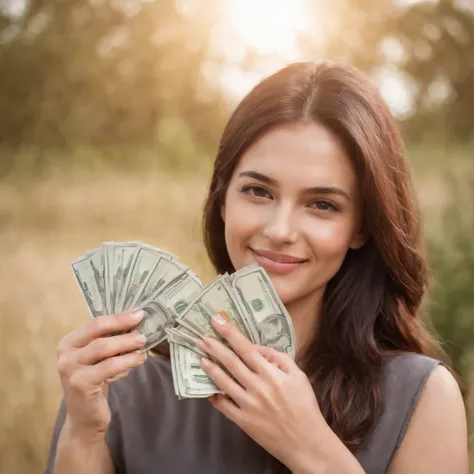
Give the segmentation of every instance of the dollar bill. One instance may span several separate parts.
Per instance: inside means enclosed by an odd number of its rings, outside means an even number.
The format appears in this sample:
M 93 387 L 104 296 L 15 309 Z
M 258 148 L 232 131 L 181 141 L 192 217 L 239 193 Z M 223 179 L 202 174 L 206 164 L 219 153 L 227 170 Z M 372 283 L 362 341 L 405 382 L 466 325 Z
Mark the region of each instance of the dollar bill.
M 262 267 L 251 265 L 231 274 L 220 275 L 207 286 L 202 283 L 189 267 L 180 262 L 176 255 L 137 241 L 116 243 L 107 241 L 99 248 L 89 251 L 71 264 L 74 274 L 92 317 L 139 309 L 144 311 L 144 318 L 135 329 L 146 336 L 146 344 L 141 350 L 146 352 L 167 339 L 170 349 L 170 359 L 175 390 L 178 398 L 206 397 L 220 391 L 200 368 L 199 359 L 204 356 L 209 357 L 199 346 L 199 340 L 205 336 L 214 337 L 227 344 L 216 332 L 211 323 L 212 316 L 218 314 L 234 324 L 238 330 L 254 343 L 265 345 L 287 353 L 294 358 L 295 352 L 295 335 L 290 316 L 279 298 L 269 277 Z
M 200 339 L 193 333 L 185 328 L 183 328 L 179 331 L 174 327 L 168 327 L 166 331 L 168 338 L 169 343 L 179 344 L 184 346 L 191 350 L 200 356 L 206 356 L 206 353 L 199 347 L 198 343 Z
M 158 292 L 152 293 L 151 299 L 158 299 L 166 305 L 174 314 L 176 319 L 188 306 L 197 296 L 201 292 L 205 286 L 197 277 L 193 272 L 185 272 L 176 277 L 164 287 L 158 290 Z
M 170 343 L 170 355 L 172 363 L 172 369 L 173 381 L 175 392 L 179 399 L 190 398 L 205 398 L 217 393 L 222 393 L 214 383 L 201 368 L 200 363 L 200 356 L 188 348 L 178 344 Z
M 295 356 L 295 337 L 294 330 L 290 315 L 281 301 L 268 275 L 263 268 L 256 265 L 252 265 L 242 269 L 235 273 L 231 279 L 232 285 L 235 288 L 246 311 L 246 317 L 251 321 L 251 325 L 257 329 L 260 344 L 271 347 L 281 352 L 287 352 L 293 359 Z
M 239 310 L 239 306 L 235 299 L 235 295 L 227 276 L 221 274 L 201 292 L 184 310 L 177 318 L 177 323 L 199 336 L 211 336 L 220 339 L 220 336 L 216 332 L 211 324 L 211 319 L 215 314 L 219 314 L 233 323 L 237 328 L 241 332 L 250 339 L 254 340 L 253 336 L 249 331 Z
M 92 268 L 94 275 L 95 281 L 101 297 L 103 303 L 104 311 L 106 308 L 106 295 L 105 282 L 104 259 L 103 248 L 99 248 L 90 252 L 89 256 L 90 260 L 90 264 Z
M 124 308 L 131 308 L 135 306 L 136 301 L 143 292 L 144 286 L 151 274 L 154 270 L 163 256 L 159 250 L 151 248 L 149 246 L 143 247 L 143 246 L 138 249 L 132 268 L 124 284 L 121 294 L 121 306 Z
M 182 275 L 190 268 L 184 265 L 176 259 L 171 259 L 166 256 L 162 256 L 153 270 L 147 280 L 139 290 L 132 304 L 140 304 L 153 296 L 157 297 L 167 285 L 178 277 Z
M 81 257 L 72 263 L 71 265 L 73 272 L 82 294 L 87 304 L 89 310 L 92 317 L 96 317 L 106 314 L 106 309 L 95 273 L 97 270 L 94 266 L 90 254 Z
M 138 326 L 133 330 L 143 334 L 146 338 L 146 342 L 143 348 L 140 349 L 141 352 L 147 351 L 162 342 L 167 336 L 166 329 L 173 324 L 173 317 L 171 313 L 164 304 L 157 300 L 148 302 L 143 308 L 144 315 L 142 320 Z
M 124 289 L 122 293 L 122 307 L 126 309 L 136 307 L 140 304 L 148 300 L 152 294 L 156 292 L 176 277 L 184 272 L 189 268 L 178 261 L 178 259 L 166 252 L 146 246 L 140 247 L 134 260 L 132 269 L 128 278 L 124 285 Z
M 138 244 L 134 242 L 115 243 L 113 242 L 104 242 L 102 245 L 104 257 L 105 280 L 106 292 L 106 298 L 107 312 L 110 314 L 120 313 L 121 307 L 119 300 L 120 294 L 120 289 L 123 288 L 126 277 L 130 272 L 130 268 L 126 268 L 129 263 L 133 260 L 134 254 L 137 250 Z

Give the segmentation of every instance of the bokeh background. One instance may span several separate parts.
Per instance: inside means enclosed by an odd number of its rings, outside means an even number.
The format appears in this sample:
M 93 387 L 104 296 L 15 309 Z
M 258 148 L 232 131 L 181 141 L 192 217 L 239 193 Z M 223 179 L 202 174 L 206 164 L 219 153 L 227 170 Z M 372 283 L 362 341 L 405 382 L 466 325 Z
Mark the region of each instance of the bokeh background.
M 368 73 L 393 111 L 405 138 L 423 214 L 423 225 L 432 270 L 430 295 L 425 304 L 433 329 L 438 332 L 461 380 L 466 404 L 472 414 L 474 389 L 474 0 L 407 1 L 391 0 L 0 0 L 0 449 L 0 472 L 7 474 L 39 473 L 43 470 L 60 394 L 54 349 L 61 336 L 87 321 L 88 314 L 69 267 L 74 259 L 107 240 L 141 240 L 176 253 L 206 281 L 213 275 L 201 242 L 200 214 L 213 158 L 227 117 L 239 99 L 262 77 L 293 60 L 324 59 L 350 62 Z

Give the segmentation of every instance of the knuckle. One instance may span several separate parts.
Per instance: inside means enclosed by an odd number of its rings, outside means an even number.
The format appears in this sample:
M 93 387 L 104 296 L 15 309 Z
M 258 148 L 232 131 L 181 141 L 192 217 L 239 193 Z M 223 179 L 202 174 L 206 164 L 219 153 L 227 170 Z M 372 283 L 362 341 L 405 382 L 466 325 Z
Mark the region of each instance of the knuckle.
M 60 375 L 63 376 L 68 375 L 72 368 L 72 364 L 70 359 L 65 352 L 58 356 L 57 364 L 57 368 Z
M 101 316 L 93 319 L 90 324 L 94 327 L 94 329 L 100 332 L 104 332 L 109 330 L 110 328 L 110 322 L 109 324 L 110 317 L 105 316 Z
M 250 363 L 255 364 L 259 363 L 263 359 L 263 355 L 257 350 L 251 350 L 248 356 Z
M 276 377 L 272 379 L 272 385 L 275 389 L 279 390 L 283 389 L 284 385 L 284 380 L 278 377 Z
M 263 387 L 258 390 L 258 397 L 259 399 L 261 404 L 266 407 L 271 406 L 273 405 L 273 401 L 270 392 L 266 387 Z
M 227 339 L 227 338 L 232 337 L 234 333 L 233 330 L 235 330 L 235 327 L 230 324 L 226 324 L 220 328 L 221 335 Z
M 108 341 L 104 338 L 99 338 L 94 340 L 91 344 L 92 348 L 91 348 L 93 353 L 98 356 L 102 355 L 102 354 L 106 353 L 110 345 L 110 341 Z
M 246 408 L 249 410 L 253 412 L 257 412 L 261 410 L 260 409 L 261 407 L 258 399 L 254 397 L 249 397 L 246 401 Z
M 240 360 L 238 360 L 238 358 L 234 356 L 230 356 L 224 360 L 224 364 L 229 371 L 233 373 L 237 370 Z
M 56 354 L 58 359 L 66 352 L 67 348 L 64 338 L 62 338 L 58 343 L 56 347 Z
M 110 358 L 103 362 L 105 367 L 104 367 L 107 372 L 114 372 L 119 373 L 125 370 L 127 370 L 123 368 L 123 364 L 121 364 L 119 359 L 116 357 L 112 357 L 114 358 Z
M 84 391 L 85 387 L 84 379 L 79 371 L 75 371 L 69 378 L 69 380 L 68 384 L 70 388 L 76 391 Z

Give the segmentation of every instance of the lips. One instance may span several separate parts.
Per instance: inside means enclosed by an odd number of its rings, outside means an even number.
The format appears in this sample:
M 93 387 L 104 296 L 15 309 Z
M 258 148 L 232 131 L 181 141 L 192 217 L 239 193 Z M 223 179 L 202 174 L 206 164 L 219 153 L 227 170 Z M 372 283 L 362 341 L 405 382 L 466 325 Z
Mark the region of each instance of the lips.
M 259 249 L 250 249 L 257 255 L 263 257 L 277 263 L 284 264 L 296 264 L 305 262 L 307 259 L 300 258 L 298 257 L 280 253 L 267 250 Z

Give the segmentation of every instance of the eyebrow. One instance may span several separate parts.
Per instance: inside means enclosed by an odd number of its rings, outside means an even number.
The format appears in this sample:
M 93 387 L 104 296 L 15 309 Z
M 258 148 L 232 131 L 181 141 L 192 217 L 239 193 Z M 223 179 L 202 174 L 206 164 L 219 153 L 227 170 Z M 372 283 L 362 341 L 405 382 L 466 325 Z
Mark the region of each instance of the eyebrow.
M 317 186 L 304 189 L 302 193 L 309 194 L 326 194 L 339 195 L 350 201 L 349 195 L 342 189 L 337 187 L 327 186 Z M 278 181 L 268 176 L 258 172 L 254 171 L 244 171 L 239 174 L 239 177 L 249 177 L 255 179 L 272 186 L 278 186 Z

